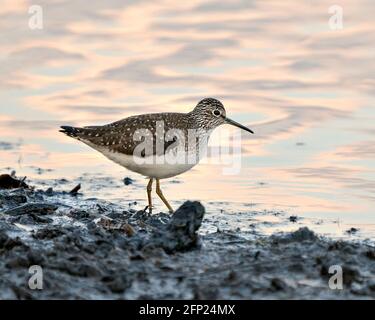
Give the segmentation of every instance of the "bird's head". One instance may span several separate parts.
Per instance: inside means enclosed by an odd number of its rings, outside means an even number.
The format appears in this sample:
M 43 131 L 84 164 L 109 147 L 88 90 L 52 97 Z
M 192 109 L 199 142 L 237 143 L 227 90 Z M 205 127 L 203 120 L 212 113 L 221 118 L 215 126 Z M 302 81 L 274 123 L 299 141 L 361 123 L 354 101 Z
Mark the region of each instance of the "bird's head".
M 205 129 L 210 130 L 214 129 L 219 126 L 223 124 L 229 124 L 235 126 L 251 133 L 255 133 L 252 130 L 240 124 L 233 120 L 229 119 L 226 115 L 226 111 L 223 105 L 219 100 L 212 98 L 205 98 L 199 102 L 192 112 L 195 118 L 199 125 Z

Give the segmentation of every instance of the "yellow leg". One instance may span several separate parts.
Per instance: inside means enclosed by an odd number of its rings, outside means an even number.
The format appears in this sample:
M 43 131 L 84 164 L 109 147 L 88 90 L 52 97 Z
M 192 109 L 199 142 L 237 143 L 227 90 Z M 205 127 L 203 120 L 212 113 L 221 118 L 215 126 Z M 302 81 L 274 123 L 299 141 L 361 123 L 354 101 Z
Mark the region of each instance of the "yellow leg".
M 148 205 L 149 213 L 152 213 L 152 195 L 151 197 L 152 188 L 153 178 L 150 178 L 149 182 L 147 186 Z
M 156 179 L 156 192 L 157 194 L 163 202 L 167 207 L 168 208 L 170 213 L 172 213 L 174 212 L 172 208 L 165 197 L 164 196 L 160 187 L 160 180 L 158 179 Z

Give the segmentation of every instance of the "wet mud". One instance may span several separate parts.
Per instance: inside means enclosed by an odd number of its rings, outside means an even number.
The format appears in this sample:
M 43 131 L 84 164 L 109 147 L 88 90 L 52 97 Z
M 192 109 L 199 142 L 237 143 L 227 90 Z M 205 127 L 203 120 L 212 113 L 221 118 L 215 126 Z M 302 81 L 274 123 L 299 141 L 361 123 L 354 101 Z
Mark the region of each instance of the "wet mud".
M 201 227 L 212 222 L 206 217 L 210 215 L 201 203 L 188 201 L 182 204 L 174 214 L 159 213 L 150 215 L 146 212 L 118 204 L 96 199 L 85 198 L 78 187 L 65 191 L 55 191 L 47 185 L 44 190 L 14 184 L 14 186 L 0 189 L 0 283 L 0 299 L 350 299 L 375 299 L 375 249 L 371 244 L 359 241 L 341 241 L 320 236 L 304 226 L 293 232 L 279 233 L 268 236 L 257 232 L 257 223 L 253 223 L 251 237 L 235 230 L 201 232 Z M 41 266 L 43 273 L 43 288 L 33 290 L 28 286 L 32 274 L 28 269 L 34 265 Z M 343 289 L 335 290 L 329 287 L 331 267 L 337 265 L 343 270 Z M 291 217 L 290 221 L 295 222 L 297 218 Z

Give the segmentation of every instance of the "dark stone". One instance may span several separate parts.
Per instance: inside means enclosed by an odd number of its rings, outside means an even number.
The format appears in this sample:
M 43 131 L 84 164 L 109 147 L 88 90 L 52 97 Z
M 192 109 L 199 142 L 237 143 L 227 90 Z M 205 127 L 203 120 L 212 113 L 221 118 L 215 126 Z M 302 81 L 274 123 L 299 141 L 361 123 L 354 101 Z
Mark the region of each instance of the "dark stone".
M 52 187 L 49 187 L 45 192 L 46 195 L 49 196 L 53 196 L 54 195 L 54 191 Z
M 288 288 L 287 284 L 282 280 L 278 278 L 273 278 L 270 283 L 271 289 L 275 291 L 286 291 Z
M 167 225 L 157 230 L 151 235 L 150 239 L 146 245 L 146 247 L 161 247 L 168 253 L 172 253 L 178 251 L 184 251 L 196 247 L 198 243 L 198 237 L 197 230 L 200 228 L 205 211 L 204 207 L 198 202 L 187 201 L 175 212 Z
M 128 186 L 126 185 L 131 185 L 134 181 L 134 180 L 128 177 L 125 177 L 123 181 L 124 183 L 124 185 Z
M 78 219 L 86 219 L 91 217 L 89 216 L 91 216 L 89 212 L 83 210 L 79 210 L 73 209 L 67 214 L 73 218 Z
M 1 175 L 0 176 L 0 189 L 7 189 L 24 188 L 28 188 L 28 186 L 23 180 L 19 180 L 15 178 L 8 174 L 3 174 Z
M 33 236 L 35 238 L 40 240 L 43 239 L 51 239 L 56 238 L 66 233 L 62 230 L 58 228 L 50 227 L 47 228 L 41 229 L 36 232 Z
M 33 225 L 41 223 L 42 224 L 47 224 L 53 222 L 53 219 L 49 218 L 50 217 L 40 216 L 39 215 L 32 213 L 29 214 L 25 214 L 20 216 L 17 216 L 13 217 L 9 220 L 13 223 L 18 223 L 28 225 Z
M 23 244 L 23 243 L 18 237 L 14 238 L 9 237 L 4 230 L 3 232 L 2 232 L 0 232 L 0 253 L 2 249 L 3 250 L 7 251 L 12 249 L 15 247 L 24 245 Z
M 367 250 L 365 254 L 367 258 L 369 258 L 371 260 L 375 260 L 375 251 L 373 250 Z
M 17 192 L 18 190 L 14 190 L 11 192 L 1 193 L 0 196 L 0 203 L 4 203 L 8 205 L 6 206 L 17 206 L 19 205 L 27 202 L 27 198 L 22 189 L 22 194 L 21 192 Z
M 270 236 L 276 243 L 278 242 L 281 243 L 296 242 L 309 241 L 314 241 L 318 240 L 318 238 L 313 231 L 312 231 L 306 227 L 302 227 L 296 231 L 291 233 Z
M 70 195 L 74 196 L 78 195 L 78 193 L 81 188 L 81 184 L 79 184 L 75 186 L 69 193 Z
M 106 283 L 109 289 L 114 293 L 122 293 L 128 288 L 131 286 L 131 281 L 129 281 L 125 275 L 118 275 L 114 277 L 111 277 L 113 276 L 104 278 L 101 280 Z
M 13 208 L 4 211 L 3 213 L 7 215 L 17 216 L 20 215 L 34 213 L 45 215 L 50 214 L 57 210 L 57 206 L 53 204 L 43 203 L 29 203 Z
M 352 267 L 344 266 L 343 267 L 343 283 L 346 285 L 350 285 L 354 282 L 359 280 L 360 276 L 360 274 L 358 270 Z
M 359 230 L 359 229 L 352 227 L 350 229 L 346 230 L 346 233 L 350 235 L 357 233 Z

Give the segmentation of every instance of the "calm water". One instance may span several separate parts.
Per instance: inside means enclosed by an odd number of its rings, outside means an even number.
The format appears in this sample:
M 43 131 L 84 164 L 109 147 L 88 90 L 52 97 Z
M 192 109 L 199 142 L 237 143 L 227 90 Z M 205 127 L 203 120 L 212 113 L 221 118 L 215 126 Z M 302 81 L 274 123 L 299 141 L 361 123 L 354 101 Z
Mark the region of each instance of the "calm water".
M 8 166 L 37 183 L 39 179 L 69 178 L 85 180 L 87 193 L 110 199 L 137 199 L 144 204 L 146 198 L 142 188 L 146 181 L 107 160 L 91 149 L 57 132 L 60 124 L 82 125 L 103 124 L 134 114 L 163 111 L 190 111 L 202 97 L 213 96 L 223 101 L 229 116 L 255 129 L 256 135 L 242 134 L 241 166 L 237 174 L 225 175 L 223 168 L 239 161 L 229 157 L 228 163 L 214 155 L 190 172 L 164 183 L 164 191 L 176 206 L 183 199 L 199 199 L 214 207 L 224 206 L 233 213 L 251 208 L 285 211 L 309 219 L 325 219 L 332 222 L 323 232 L 339 233 L 351 226 L 360 227 L 363 236 L 373 237 L 375 233 L 375 89 L 375 24 L 373 20 L 375 1 L 339 1 L 344 11 L 343 29 L 333 30 L 328 25 L 329 16 L 327 1 L 190 1 L 184 4 L 173 1 L 89 1 L 37 1 L 43 9 L 43 30 L 29 29 L 29 1 L 2 1 L 0 8 L 0 167 L 3 173 Z M 238 134 L 238 130 L 224 127 L 216 131 L 211 141 L 212 148 L 228 144 L 228 137 Z M 136 179 L 136 188 L 121 188 L 121 180 L 125 175 Z M 97 179 L 100 189 L 89 187 Z M 108 177 L 114 178 L 115 184 L 107 183 Z

